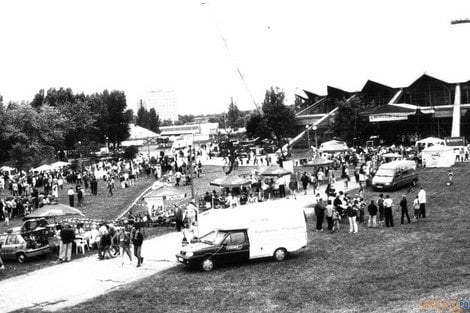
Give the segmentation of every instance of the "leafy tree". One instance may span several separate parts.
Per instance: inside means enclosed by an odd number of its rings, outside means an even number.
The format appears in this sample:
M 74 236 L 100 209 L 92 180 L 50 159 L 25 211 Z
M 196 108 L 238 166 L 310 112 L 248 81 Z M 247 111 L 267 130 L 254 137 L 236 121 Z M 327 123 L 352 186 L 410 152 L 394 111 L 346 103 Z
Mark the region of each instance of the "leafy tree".
M 44 89 L 40 89 L 39 91 L 34 97 L 33 101 L 31 102 L 31 106 L 34 108 L 38 108 L 42 106 L 44 104 L 45 100 Z
M 345 141 L 349 144 L 358 143 L 361 139 L 359 138 L 367 138 L 368 128 L 371 126 L 366 117 L 359 114 L 367 109 L 362 100 L 358 97 L 354 97 L 353 99 L 347 102 L 341 100 L 337 101 L 338 110 L 335 116 L 333 126 L 333 132 L 335 136 Z
M 136 125 L 143 127 L 155 132 L 159 132 L 160 123 L 159 118 L 154 108 L 152 108 L 148 111 L 141 105 L 137 113 L 136 121 Z
M 67 122 L 66 128 L 65 143 L 65 149 L 68 150 L 72 149 L 78 141 L 86 141 L 90 140 L 91 134 L 95 128 L 96 117 L 95 113 L 91 112 L 89 105 L 85 102 L 80 101 L 73 103 L 68 103 L 61 105 L 57 108 L 61 115 Z
M 271 87 L 270 90 L 266 90 L 265 98 L 262 105 L 263 116 L 262 117 L 265 126 L 260 126 L 259 130 L 267 129 L 266 133 L 260 133 L 259 136 L 266 138 L 267 133 L 269 132 L 271 138 L 275 141 L 276 145 L 281 151 L 283 154 L 282 147 L 283 145 L 288 142 L 288 138 L 295 135 L 295 114 L 293 110 L 285 105 L 285 95 L 283 91 L 278 88 Z
M 110 143 L 112 143 L 115 148 L 118 147 L 120 142 L 127 139 L 129 136 L 129 117 L 125 112 L 127 104 L 126 103 L 126 97 L 123 91 L 119 91 L 115 90 L 110 93 L 106 90 L 102 94 L 103 101 L 106 105 L 109 116 L 108 125 L 108 130 L 107 134 Z
M 60 87 L 58 90 L 54 88 L 51 88 L 48 90 L 44 100 L 44 102 L 54 107 L 68 103 L 74 103 L 75 101 L 75 97 L 71 88 L 64 88 Z
M 34 166 L 39 164 L 43 159 L 54 159 L 56 149 L 62 145 L 65 132 L 66 122 L 57 109 L 44 104 L 38 111 L 29 105 L 10 105 L 5 112 L 5 127 L 2 136 L 9 147 L 9 156 L 11 160 L 15 162 L 17 168 L 21 169 L 27 166 Z
M 231 103 L 229 104 L 227 116 L 227 124 L 230 128 L 235 129 L 237 129 L 241 127 L 245 124 L 242 113 L 234 102 L 233 98 L 231 98 Z
M 161 124 L 161 126 L 165 127 L 166 126 L 173 126 L 174 124 L 172 120 L 168 119 L 167 120 L 163 120 Z
M 246 135 L 251 138 L 254 138 L 259 137 L 264 139 L 265 138 L 270 138 L 270 134 L 269 131 L 266 126 L 265 121 L 260 113 L 256 112 L 252 114 L 251 114 L 246 123 Z
M 153 108 L 151 108 L 149 112 L 149 121 L 148 128 L 152 131 L 158 133 L 160 132 L 160 128 L 159 130 L 160 125 L 160 121 L 155 109 Z
M 192 114 L 188 115 L 178 115 L 178 122 L 182 123 L 180 124 L 178 125 L 181 125 L 193 122 L 194 120 L 194 115 L 190 115 Z M 176 123 L 175 124 L 176 126 Z
M 139 152 L 138 148 L 137 147 L 132 145 L 133 146 L 129 146 L 124 149 L 124 158 L 128 160 L 131 160 L 135 158 Z

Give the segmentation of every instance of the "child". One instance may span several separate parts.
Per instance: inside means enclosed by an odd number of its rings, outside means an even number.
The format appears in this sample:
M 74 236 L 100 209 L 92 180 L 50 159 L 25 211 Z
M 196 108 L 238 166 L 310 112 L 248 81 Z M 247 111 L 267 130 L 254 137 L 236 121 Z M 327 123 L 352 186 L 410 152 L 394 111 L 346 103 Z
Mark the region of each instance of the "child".
M 447 184 L 448 186 L 453 185 L 453 174 L 452 170 L 449 170 L 448 176 L 449 178 L 449 182 Z

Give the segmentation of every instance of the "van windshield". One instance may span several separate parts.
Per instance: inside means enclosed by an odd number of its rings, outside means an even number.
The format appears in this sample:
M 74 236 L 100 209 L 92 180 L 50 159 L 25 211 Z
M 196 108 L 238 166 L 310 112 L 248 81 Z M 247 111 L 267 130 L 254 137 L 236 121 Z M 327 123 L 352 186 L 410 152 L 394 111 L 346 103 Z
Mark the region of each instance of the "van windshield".
M 200 241 L 204 243 L 219 245 L 222 242 L 226 235 L 226 232 L 218 231 L 212 231 L 205 235 L 200 238 Z
M 394 177 L 395 175 L 395 170 L 391 169 L 380 169 L 380 167 L 376 174 L 376 176 L 381 177 Z

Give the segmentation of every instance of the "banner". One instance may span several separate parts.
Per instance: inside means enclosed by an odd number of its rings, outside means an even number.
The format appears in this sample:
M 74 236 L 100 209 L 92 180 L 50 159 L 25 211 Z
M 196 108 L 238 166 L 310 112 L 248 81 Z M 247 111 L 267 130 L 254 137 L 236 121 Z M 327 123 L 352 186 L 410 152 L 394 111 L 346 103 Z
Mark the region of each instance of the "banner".
M 446 143 L 447 146 L 465 146 L 465 137 L 445 137 L 444 139 Z
M 390 121 L 407 120 L 409 114 L 410 115 L 415 113 L 388 113 L 386 114 L 374 114 L 369 116 L 369 121 L 372 122 L 379 122 Z

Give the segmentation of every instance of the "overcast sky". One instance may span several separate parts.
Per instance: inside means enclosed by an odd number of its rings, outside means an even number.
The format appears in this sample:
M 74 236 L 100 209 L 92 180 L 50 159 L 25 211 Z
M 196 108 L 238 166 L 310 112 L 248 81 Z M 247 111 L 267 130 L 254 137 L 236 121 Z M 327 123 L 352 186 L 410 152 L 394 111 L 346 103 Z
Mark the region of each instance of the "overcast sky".
M 184 0 L 112 1 L 96 0 L 64 1 L 40 0 L 0 1 L 0 92 L 6 100 L 30 100 L 39 89 L 53 87 L 70 87 L 75 92 L 99 92 L 105 89 L 122 89 L 127 93 L 128 106 L 134 108 L 140 92 L 151 89 L 166 88 L 176 89 L 179 114 L 224 112 L 233 96 L 240 109 L 253 109 L 254 105 L 237 71 L 237 65 L 245 77 L 246 83 L 256 102 L 262 102 L 265 90 L 272 86 L 282 87 L 291 101 L 297 87 L 323 95 L 328 85 L 352 91 L 361 89 L 368 78 L 395 87 L 407 85 L 424 72 L 450 82 L 470 80 L 470 24 L 450 25 L 450 20 L 470 18 L 470 1 L 396 0 L 367 1 L 339 0 L 317 1 L 236 0 L 214 1 Z M 228 48 L 223 44 L 222 36 L 226 41 Z

